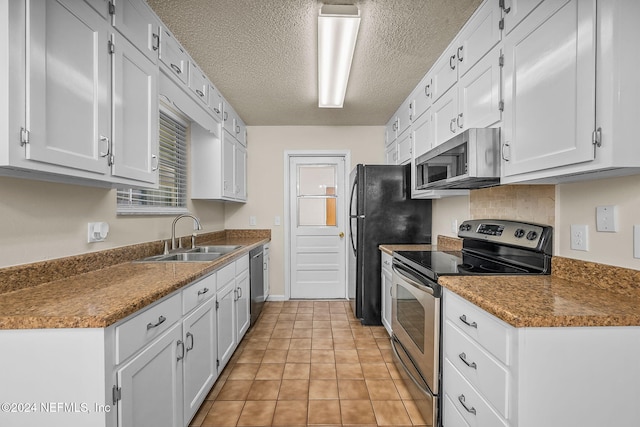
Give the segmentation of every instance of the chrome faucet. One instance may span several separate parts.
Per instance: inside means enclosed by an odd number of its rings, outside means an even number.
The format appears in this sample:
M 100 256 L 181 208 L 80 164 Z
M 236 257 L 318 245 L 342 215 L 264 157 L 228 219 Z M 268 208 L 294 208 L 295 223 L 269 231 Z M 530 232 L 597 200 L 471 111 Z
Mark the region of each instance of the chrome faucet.
M 177 221 L 185 217 L 189 217 L 193 219 L 195 223 L 194 230 L 202 230 L 202 227 L 198 218 L 195 216 L 189 213 L 185 214 L 182 214 L 176 217 L 173 221 L 172 225 L 171 244 L 171 249 L 173 250 L 177 249 L 176 246 L 175 229 Z

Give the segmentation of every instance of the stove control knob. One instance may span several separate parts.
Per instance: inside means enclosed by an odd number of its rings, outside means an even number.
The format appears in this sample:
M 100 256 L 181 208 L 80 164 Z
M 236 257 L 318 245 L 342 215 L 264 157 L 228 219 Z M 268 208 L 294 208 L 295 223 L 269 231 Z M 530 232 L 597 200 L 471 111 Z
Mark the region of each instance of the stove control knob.
M 520 238 L 524 236 L 525 235 L 525 231 L 524 230 L 519 228 L 515 231 L 514 235 L 516 238 Z
M 471 225 L 469 224 L 462 224 L 459 226 L 459 230 L 462 231 L 469 231 L 471 229 Z
M 527 240 L 535 240 L 538 236 L 537 232 L 533 231 L 529 231 L 526 236 Z

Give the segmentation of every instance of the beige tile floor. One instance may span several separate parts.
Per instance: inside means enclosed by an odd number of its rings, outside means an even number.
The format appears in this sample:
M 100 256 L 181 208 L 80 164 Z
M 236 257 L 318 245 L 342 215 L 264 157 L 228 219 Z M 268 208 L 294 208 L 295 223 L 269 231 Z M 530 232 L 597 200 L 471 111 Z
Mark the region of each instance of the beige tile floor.
M 288 301 L 266 303 L 260 318 L 249 331 L 224 370 L 190 425 L 194 427 L 228 426 L 381 425 L 390 426 L 407 425 L 424 425 L 424 421 L 405 387 L 393 362 L 388 336 L 384 327 L 364 327 L 353 316 L 349 303 L 345 301 Z

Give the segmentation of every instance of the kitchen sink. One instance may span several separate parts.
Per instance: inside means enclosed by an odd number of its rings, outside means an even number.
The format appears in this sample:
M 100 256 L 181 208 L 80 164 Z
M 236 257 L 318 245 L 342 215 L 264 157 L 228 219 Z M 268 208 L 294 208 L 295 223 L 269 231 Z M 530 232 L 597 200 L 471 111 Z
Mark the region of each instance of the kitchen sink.
M 205 262 L 212 261 L 222 256 L 222 253 L 216 252 L 200 253 L 202 252 L 181 252 L 177 253 L 152 256 L 137 261 L 140 262 Z
M 226 254 L 231 252 L 241 247 L 242 246 L 236 245 L 214 245 L 210 246 L 198 246 L 188 252 L 191 253 L 213 253 Z
M 193 249 L 185 249 L 181 252 L 151 256 L 137 261 L 135 262 L 206 262 L 214 260 L 241 247 L 238 245 L 214 245 L 210 246 L 198 246 Z

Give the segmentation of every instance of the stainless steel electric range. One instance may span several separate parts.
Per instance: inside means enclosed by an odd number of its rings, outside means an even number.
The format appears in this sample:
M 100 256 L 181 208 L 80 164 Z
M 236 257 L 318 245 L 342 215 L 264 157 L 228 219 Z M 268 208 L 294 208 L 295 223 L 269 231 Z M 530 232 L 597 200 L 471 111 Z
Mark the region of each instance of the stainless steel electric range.
M 457 236 L 463 239 L 462 251 L 402 251 L 393 253 L 392 325 L 393 335 L 391 340 L 396 363 L 415 399 L 429 426 L 440 426 L 441 340 L 441 286 L 437 283 L 439 276 L 450 275 L 531 275 L 550 274 L 552 249 L 552 227 L 543 225 L 504 220 L 471 220 L 461 223 Z

